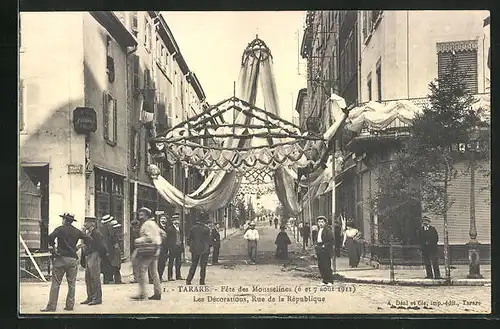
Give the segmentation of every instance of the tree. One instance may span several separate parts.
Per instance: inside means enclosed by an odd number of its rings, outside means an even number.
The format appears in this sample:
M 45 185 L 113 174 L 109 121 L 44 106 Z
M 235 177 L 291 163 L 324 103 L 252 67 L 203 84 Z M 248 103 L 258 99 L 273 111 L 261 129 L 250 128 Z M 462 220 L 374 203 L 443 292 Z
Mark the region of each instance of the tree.
M 388 167 L 381 170 L 377 180 L 379 191 L 375 194 L 373 203 L 377 205 L 380 214 L 390 233 L 397 235 L 404 225 L 405 210 L 408 205 L 421 204 L 424 211 L 443 218 L 444 225 L 445 261 L 449 264 L 449 258 L 447 252 L 447 214 L 454 201 L 448 194 L 448 184 L 458 173 L 455 167 L 458 151 L 456 146 L 469 140 L 468 134 L 472 127 L 477 126 L 480 120 L 477 112 L 472 109 L 472 105 L 475 101 L 472 95 L 467 93 L 466 80 L 466 72 L 461 71 L 458 65 L 456 57 L 452 56 L 447 72 L 441 77 L 433 81 L 429 85 L 428 103 L 423 109 L 412 121 L 407 148 L 398 152 Z M 449 277 L 449 266 L 447 267 L 447 277 Z

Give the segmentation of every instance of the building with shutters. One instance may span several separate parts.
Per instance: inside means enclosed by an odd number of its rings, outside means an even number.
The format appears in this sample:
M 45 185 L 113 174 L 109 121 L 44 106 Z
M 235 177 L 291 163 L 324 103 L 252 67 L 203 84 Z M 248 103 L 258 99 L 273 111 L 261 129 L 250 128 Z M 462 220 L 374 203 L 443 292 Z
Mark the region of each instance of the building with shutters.
M 409 100 L 421 107 L 426 101 L 430 82 L 444 73 L 452 55 L 457 56 L 461 68 L 468 73 L 467 85 L 470 93 L 475 95 L 479 104 L 489 110 L 490 98 L 488 57 L 489 46 L 489 27 L 483 21 L 489 15 L 488 11 L 317 11 L 309 12 L 302 46 L 303 56 L 308 59 L 308 96 L 310 103 L 309 116 L 322 118 L 326 110 L 322 97 L 330 90 L 345 98 L 348 105 L 354 107 L 373 101 L 385 104 L 397 100 Z M 404 146 L 404 124 L 396 120 L 390 125 L 398 137 L 382 136 L 379 131 L 376 135 L 368 131 L 362 131 L 362 136 L 345 131 L 338 135 L 335 145 L 335 151 L 341 151 L 344 159 L 343 165 L 336 179 L 335 213 L 353 218 L 362 232 L 365 240 L 365 256 L 387 259 L 388 251 L 382 237 L 389 229 L 379 225 L 378 214 L 369 204 L 370 196 L 376 189 L 376 177 L 380 167 L 389 164 L 394 154 Z M 470 187 L 470 176 L 467 170 L 468 163 L 465 159 L 456 166 L 461 174 L 450 185 L 450 196 L 456 201 L 449 212 L 449 242 L 451 246 L 452 263 L 467 262 L 467 243 L 469 239 Z M 475 174 L 475 189 L 477 238 L 481 245 L 481 259 L 487 262 L 490 258 L 489 247 L 491 242 L 489 180 L 485 175 Z M 416 244 L 416 234 L 422 214 L 421 205 L 410 205 L 406 212 L 409 217 L 399 239 L 406 245 L 411 246 Z M 433 224 L 439 232 L 441 248 L 443 241 L 443 230 L 442 219 L 433 217 Z M 415 248 L 402 257 L 420 262 L 418 253 Z M 488 168 L 490 163 L 482 163 Z
M 75 226 L 82 227 L 84 217 L 112 212 L 122 221 L 128 220 L 128 215 L 124 210 L 127 205 L 128 147 L 128 113 L 127 66 L 127 50 L 136 45 L 136 40 L 113 12 L 22 12 L 20 16 L 20 71 L 19 75 L 20 185 L 20 232 L 30 249 L 44 249 L 48 248 L 47 235 L 62 223 L 58 215 L 67 212 L 74 213 L 77 219 Z M 97 130 L 86 135 L 74 132 L 73 111 L 78 107 L 92 108 L 97 114 Z

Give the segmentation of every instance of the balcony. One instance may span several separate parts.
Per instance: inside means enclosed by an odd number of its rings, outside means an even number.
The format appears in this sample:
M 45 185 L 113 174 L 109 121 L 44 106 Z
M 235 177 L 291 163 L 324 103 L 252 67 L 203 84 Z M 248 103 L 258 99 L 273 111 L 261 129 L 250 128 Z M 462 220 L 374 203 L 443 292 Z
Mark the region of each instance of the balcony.
M 377 129 L 370 125 L 369 120 L 366 120 L 359 131 L 346 145 L 346 150 L 358 153 L 366 152 L 378 148 L 391 146 L 399 147 L 410 135 L 411 123 L 408 122 L 408 117 L 405 121 L 397 117 L 382 129 Z M 490 93 L 485 94 L 477 94 L 473 96 L 478 100 L 472 107 L 476 110 L 482 109 L 480 115 L 483 121 L 489 124 L 491 111 L 490 106 Z M 429 104 L 428 98 L 412 98 L 414 99 L 396 100 L 384 100 L 386 101 L 376 102 L 384 107 L 395 101 L 409 101 L 411 105 L 415 106 L 417 111 L 420 111 Z M 370 101 L 359 105 L 353 111 L 368 105 Z M 379 108 L 371 107 L 364 113 L 374 112 Z

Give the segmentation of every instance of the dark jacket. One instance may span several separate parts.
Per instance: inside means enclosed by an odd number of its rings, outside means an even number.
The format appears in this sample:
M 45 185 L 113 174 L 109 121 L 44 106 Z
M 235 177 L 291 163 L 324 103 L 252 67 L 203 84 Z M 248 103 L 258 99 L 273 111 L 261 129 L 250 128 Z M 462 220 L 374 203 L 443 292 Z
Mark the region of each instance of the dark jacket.
M 275 241 L 275 244 L 278 246 L 286 246 L 291 244 L 291 242 L 287 233 L 285 232 L 279 232 Z
M 101 228 L 101 234 L 105 245 L 109 253 L 109 259 L 111 266 L 116 267 L 120 267 L 121 263 L 121 252 L 119 246 L 120 238 L 116 229 L 112 227 L 109 223 L 104 223 Z
M 166 230 L 166 245 L 168 249 L 172 249 L 176 247 L 179 243 L 182 248 L 183 246 L 183 233 L 181 229 L 179 228 L 180 237 L 180 241 L 177 241 L 177 231 L 173 225 L 169 225 Z
M 196 223 L 191 229 L 189 234 L 188 243 L 190 248 L 190 252 L 194 254 L 205 254 L 210 252 L 210 247 L 214 244 L 210 233 L 210 229 L 205 225 L 201 223 Z
M 211 236 L 214 243 L 214 244 L 216 243 L 220 243 L 220 238 L 221 240 L 220 234 L 217 228 L 213 228 L 211 232 Z
M 305 237 L 309 237 L 311 232 L 311 230 L 309 226 L 307 225 L 308 226 L 304 226 L 302 230 L 302 235 Z
M 94 229 L 90 234 L 91 239 L 87 244 L 86 242 L 82 252 L 82 256 L 86 256 L 97 251 L 102 258 L 107 256 L 108 250 L 106 245 L 103 240 L 103 238 L 100 232 L 96 229 Z
M 58 227 L 49 235 L 48 240 L 50 246 L 54 247 L 56 237 L 58 243 L 57 250 L 57 254 L 61 256 L 73 258 L 77 259 L 78 258 L 76 250 L 76 245 L 81 238 L 86 243 L 90 243 L 90 238 L 80 230 L 71 225 L 63 225 Z
M 334 240 L 334 235 L 331 229 L 327 226 L 325 226 L 322 231 L 321 234 L 321 242 L 317 242 L 316 248 L 316 252 L 322 252 L 326 251 L 327 252 L 332 256 L 333 256 L 334 244 L 335 238 Z
M 433 226 L 429 226 L 427 231 L 422 226 L 418 232 L 418 238 L 420 246 L 422 251 L 427 252 L 425 251 L 433 252 L 437 250 L 438 236 L 438 234 L 436 230 Z

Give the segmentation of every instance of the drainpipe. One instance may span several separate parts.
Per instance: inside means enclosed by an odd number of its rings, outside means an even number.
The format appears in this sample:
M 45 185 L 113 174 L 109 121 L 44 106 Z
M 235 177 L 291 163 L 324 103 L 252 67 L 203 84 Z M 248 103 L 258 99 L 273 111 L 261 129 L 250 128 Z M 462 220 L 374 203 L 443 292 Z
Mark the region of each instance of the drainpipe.
M 132 101 L 129 97 L 130 92 L 129 65 L 129 56 L 135 53 L 138 48 L 136 44 L 131 50 L 126 52 L 126 92 L 127 106 L 132 106 Z M 130 223 L 133 219 L 129 217 L 129 221 L 126 226 L 123 222 L 124 234 L 124 255 L 130 255 Z M 134 179 L 134 185 L 133 200 L 129 200 L 129 202 L 132 202 L 133 210 L 134 215 L 137 211 L 137 179 Z M 127 122 L 126 121 L 128 135 L 130 135 L 130 129 L 129 118 L 127 114 L 126 118 Z M 130 152 L 127 152 L 127 156 L 128 166 L 130 168 Z M 130 169 L 128 171 L 128 181 L 130 181 Z M 136 147 L 133 144 L 132 147 Z

